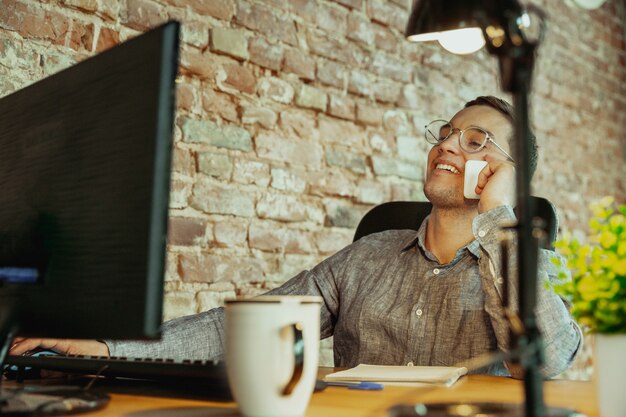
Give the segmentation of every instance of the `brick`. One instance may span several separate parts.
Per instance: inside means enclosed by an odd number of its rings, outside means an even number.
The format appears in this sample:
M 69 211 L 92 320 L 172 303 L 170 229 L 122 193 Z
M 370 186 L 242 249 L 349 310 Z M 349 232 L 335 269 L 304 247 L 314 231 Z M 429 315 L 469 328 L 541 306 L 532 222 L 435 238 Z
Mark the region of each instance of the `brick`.
M 387 196 L 386 194 L 384 185 L 379 182 L 368 180 L 362 180 L 357 184 L 356 191 L 356 202 L 364 204 L 380 204 L 387 200 Z
M 425 160 L 427 157 L 427 152 L 425 143 L 427 144 L 426 140 L 422 137 L 420 138 L 412 136 L 401 136 L 403 135 L 397 137 L 397 149 L 398 155 L 401 159 L 417 161 L 421 160 Z
M 183 149 L 176 146 L 173 151 L 172 164 L 172 168 L 173 172 L 177 172 L 186 175 L 191 176 L 195 171 L 195 163 L 190 151 L 187 149 Z
M 407 62 L 393 57 L 385 53 L 377 52 L 374 55 L 371 65 L 371 71 L 385 78 L 390 78 L 397 81 L 405 83 L 411 82 L 413 73 L 412 69 L 414 65 L 412 62 Z
M 195 98 L 195 87 L 187 83 L 179 82 L 176 86 L 176 103 L 177 109 L 182 110 L 190 111 L 194 108 L 196 99 Z
M 228 91 L 231 87 L 242 92 L 250 94 L 254 94 L 256 90 L 256 78 L 251 70 L 243 65 L 232 63 L 227 63 L 222 66 L 222 69 L 218 71 L 216 79 L 219 87 Z
M 305 192 L 307 185 L 306 180 L 295 173 L 282 168 L 271 168 L 271 187 L 280 190 L 288 191 L 300 194 Z
M 403 32 L 409 17 L 408 9 L 407 11 L 391 3 L 384 2 L 381 0 L 367 0 L 367 11 L 368 15 L 372 21 L 378 22 Z
M 317 55 L 354 66 L 357 63 L 350 53 L 349 48 L 346 44 L 332 38 L 327 37 L 323 32 L 310 30 L 307 33 L 307 42 L 312 52 Z
M 347 30 L 347 16 L 348 12 L 343 8 L 330 4 L 325 4 L 323 3 L 318 5 L 317 14 L 317 27 L 330 33 L 339 38 L 345 37 Z
M 196 13 L 200 15 L 206 15 L 214 17 L 221 20 L 230 21 L 234 15 L 235 11 L 235 4 L 234 0 L 195 0 L 191 1 L 187 0 L 164 0 L 168 3 L 178 7 L 188 7 Z
M 248 49 L 248 41 L 244 30 L 224 28 L 211 28 L 210 45 L 212 51 L 228 55 L 240 59 L 245 60 L 249 58 Z
M 337 170 L 330 170 L 321 176 L 317 176 L 311 185 L 309 194 L 317 196 L 326 196 L 347 197 L 349 198 L 354 196 L 354 179 Z
M 267 193 L 260 198 L 257 204 L 256 210 L 259 218 L 293 222 L 304 221 L 308 219 L 306 209 L 299 199 L 293 195 L 289 195 L 273 193 Z
M 316 0 L 281 0 L 285 3 L 289 3 L 291 12 L 306 22 L 312 25 L 316 25 L 318 10 L 319 7 Z
M 224 219 L 216 222 L 214 228 L 215 239 L 218 245 L 225 247 L 242 247 L 246 245 L 247 237 L 247 224 L 239 220 L 231 219 Z
M 355 94 L 367 97 L 371 97 L 373 93 L 372 86 L 373 81 L 371 76 L 367 73 L 363 71 L 354 69 L 350 71 L 350 76 L 348 86 L 348 91 Z
M 263 127 L 267 129 L 271 129 L 275 127 L 277 122 L 278 116 L 276 112 L 266 107 L 263 107 L 251 105 L 242 105 L 242 111 L 241 120 L 243 124 L 254 124 L 258 123 Z
M 372 85 L 372 90 L 373 94 L 377 101 L 388 103 L 395 103 L 400 99 L 402 91 L 402 84 L 390 80 L 384 79 L 377 79 Z
M 286 49 L 284 56 L 283 71 L 287 73 L 292 73 L 305 80 L 315 80 L 315 75 L 316 63 L 312 58 L 296 49 Z
M 282 137 L 272 133 L 266 133 L 264 132 L 257 135 L 255 139 L 256 150 L 259 157 L 288 162 L 292 165 L 305 167 L 313 169 L 320 169 L 322 165 L 322 158 L 323 152 L 320 144 L 309 140 L 293 140 Z
M 71 34 L 70 36 L 69 47 L 77 51 L 83 49 L 90 51 L 93 49 L 94 31 L 94 27 L 93 23 L 85 23 L 74 20 L 73 23 Z
M 43 62 L 43 72 L 44 76 L 48 76 L 70 67 L 76 63 L 75 59 L 70 56 L 50 51 L 44 56 L 42 55 L 40 63 Z
M 331 86 L 344 89 L 347 88 L 349 75 L 348 70 L 341 64 L 331 61 L 321 59 L 317 69 L 317 79 L 323 83 Z
M 169 217 L 168 236 L 168 244 L 186 246 L 198 245 L 199 246 L 205 243 L 206 224 L 205 220 L 196 218 L 174 217 Z
M 27 38 L 50 40 L 54 45 L 64 45 L 69 29 L 69 21 L 65 16 L 59 13 L 49 11 L 45 11 L 39 8 L 26 8 L 28 7 L 20 3 L 7 7 L 0 3 L 0 9 L 4 9 L 0 13 L 0 26 L 3 26 L 10 30 L 16 30 L 22 37 Z M 12 11 L 15 15 L 11 17 Z
M 105 27 L 101 27 L 96 45 L 96 52 L 101 52 L 114 46 L 120 44 L 120 37 L 119 32 Z
M 202 49 L 206 47 L 209 43 L 209 30 L 208 26 L 204 23 L 198 22 L 186 21 L 181 27 L 181 38 L 182 42 L 193 46 Z
M 190 205 L 195 208 L 209 214 L 229 214 L 241 217 L 250 217 L 254 216 L 255 212 L 254 208 L 255 204 L 255 199 L 254 195 L 241 189 L 223 185 L 205 178 L 198 178 L 194 186 Z
M 371 148 L 375 151 L 385 155 L 389 155 L 393 153 L 396 148 L 395 144 L 395 140 L 393 136 L 387 133 L 377 132 L 370 132 L 369 137 L 369 144 Z
M 244 160 L 237 160 L 235 163 L 233 175 L 233 181 L 244 184 L 253 184 L 262 187 L 268 187 L 270 180 L 270 170 L 268 164 L 256 161 Z
M 198 153 L 198 172 L 223 180 L 229 180 L 233 171 L 233 163 L 232 159 L 229 155 L 209 152 Z
M 205 253 L 195 252 L 197 253 L 180 253 L 178 260 L 178 273 L 182 281 L 188 283 L 200 282 L 203 283 L 217 282 L 219 280 L 217 268 L 221 260 L 218 256 Z
M 290 18 L 274 15 L 273 10 L 257 4 L 252 4 L 248 1 L 240 0 L 237 3 L 235 18 L 236 22 L 252 30 L 257 31 L 291 45 L 297 46 L 297 40 L 295 24 Z
M 218 115 L 224 119 L 235 123 L 239 123 L 239 116 L 236 103 L 234 101 L 231 95 L 216 91 L 210 88 L 204 88 L 202 94 L 202 104 L 203 108 L 207 113 Z
M 233 288 L 227 291 L 217 291 L 213 290 L 209 291 L 199 291 L 197 294 L 197 312 L 204 312 L 219 307 L 223 307 L 226 299 L 231 299 L 236 297 L 236 293 L 233 285 Z
M 250 225 L 249 238 L 249 243 L 251 248 L 257 249 L 268 252 L 294 253 L 303 254 L 311 253 L 315 251 L 310 234 L 308 232 L 291 229 L 276 224 L 272 222 L 255 222 Z
M 259 95 L 263 98 L 269 99 L 280 103 L 287 104 L 291 103 L 295 94 L 293 87 L 288 83 L 278 78 L 271 77 L 267 77 L 260 80 L 259 85 Z
M 170 200 L 169 204 L 170 208 L 184 208 L 188 206 L 188 202 L 191 195 L 192 189 L 192 184 L 188 181 L 177 179 L 173 179 L 171 182 L 170 196 Z
M 376 24 L 372 24 L 372 27 L 375 34 L 375 44 L 376 48 L 380 50 L 384 50 L 389 52 L 396 53 L 398 49 L 398 45 L 407 42 L 401 42 L 405 39 L 400 40 L 398 36 L 395 34 L 387 27 Z M 408 60 L 407 58 L 407 62 L 416 62 L 413 60 Z
M 363 103 L 357 102 L 356 116 L 356 120 L 361 123 L 368 125 L 375 126 L 380 126 L 384 115 L 384 110 L 374 106 Z
M 363 5 L 363 0 L 335 0 L 337 4 L 338 3 L 356 10 L 361 10 Z
M 348 16 L 347 20 L 348 28 L 348 38 L 364 44 L 368 46 L 374 45 L 376 38 L 376 34 L 371 23 L 367 17 L 360 13 L 353 10 Z
M 97 0 L 62 0 L 62 4 L 69 7 L 84 11 L 90 12 L 94 12 L 98 9 Z
M 314 109 L 322 111 L 325 111 L 327 106 L 328 98 L 325 92 L 317 88 L 304 84 L 302 84 L 296 99 L 296 104 L 301 107 Z
M 337 117 L 344 119 L 350 120 L 354 120 L 356 116 L 356 105 L 353 99 L 348 96 L 344 96 L 330 95 L 329 97 L 328 114 Z
M 366 142 L 365 130 L 351 122 L 329 117 L 320 116 L 319 121 L 319 130 L 321 139 L 325 143 L 337 143 L 343 146 L 349 146 L 355 151 L 363 150 Z
M 196 312 L 195 303 L 195 294 L 192 292 L 184 291 L 178 291 L 174 293 L 168 292 L 164 293 L 164 303 L 163 320 L 169 320 L 191 314 Z
M 407 135 L 411 133 L 412 129 L 411 125 L 408 120 L 406 113 L 398 110 L 389 110 L 384 113 L 383 120 L 383 125 L 386 130 L 396 135 Z
M 207 52 L 202 52 L 191 50 L 188 48 L 182 48 L 180 55 L 180 66 L 179 71 L 181 75 L 185 75 L 202 80 L 215 80 L 218 68 L 216 63 L 215 56 Z
M 352 231 L 337 229 L 328 229 L 326 228 L 315 233 L 315 245 L 320 253 L 327 256 L 337 252 L 352 242 L 353 235 Z
M 356 227 L 363 216 L 365 210 L 350 206 L 346 202 L 339 200 L 330 200 L 323 202 L 327 213 L 327 225 L 335 227 L 354 229 Z
M 422 163 L 407 162 L 375 155 L 371 157 L 373 170 L 376 175 L 383 176 L 395 176 L 412 180 L 421 180 L 423 176 L 423 167 L 424 161 L 418 161 Z
M 122 23 L 131 28 L 136 30 L 143 31 L 147 29 L 155 27 L 167 21 L 168 17 L 163 8 L 152 2 L 145 0 L 127 0 L 125 13 L 122 13 Z
M 178 275 L 178 254 L 168 251 L 166 255 L 165 275 L 164 280 L 166 283 L 176 281 L 180 281 L 180 277 Z
M 249 53 L 250 61 L 260 66 L 271 69 L 276 71 L 280 70 L 283 58 L 283 47 L 279 44 L 271 44 L 262 37 L 256 36 L 258 37 L 252 37 L 249 41 Z
M 206 120 L 199 120 L 182 118 L 182 128 L 185 141 L 191 143 L 204 143 L 219 147 L 240 150 L 247 152 L 252 150 L 252 143 L 250 135 L 247 130 L 231 125 L 225 125 L 219 126 L 214 122 Z
M 288 133 L 303 138 L 316 138 L 317 130 L 317 125 L 316 114 L 311 111 L 296 109 L 289 109 L 280 113 L 280 125 L 283 130 Z
M 327 165 L 332 166 L 346 168 L 358 173 L 366 173 L 367 167 L 364 156 L 351 151 L 335 148 L 327 148 L 325 153 Z
M 401 94 L 398 100 L 398 106 L 412 110 L 420 108 L 423 102 L 420 96 L 420 89 L 414 84 L 405 84 L 402 88 Z

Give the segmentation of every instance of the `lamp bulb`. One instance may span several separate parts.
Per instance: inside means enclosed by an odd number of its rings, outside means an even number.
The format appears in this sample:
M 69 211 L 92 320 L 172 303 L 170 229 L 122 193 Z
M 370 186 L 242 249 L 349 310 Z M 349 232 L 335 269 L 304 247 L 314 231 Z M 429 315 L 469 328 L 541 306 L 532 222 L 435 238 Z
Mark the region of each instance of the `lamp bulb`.
M 441 32 L 440 31 L 438 40 L 441 46 L 450 52 L 461 55 L 473 53 L 482 48 L 485 44 L 485 40 L 480 28 L 472 27 L 474 28 L 468 28 L 458 29 Z

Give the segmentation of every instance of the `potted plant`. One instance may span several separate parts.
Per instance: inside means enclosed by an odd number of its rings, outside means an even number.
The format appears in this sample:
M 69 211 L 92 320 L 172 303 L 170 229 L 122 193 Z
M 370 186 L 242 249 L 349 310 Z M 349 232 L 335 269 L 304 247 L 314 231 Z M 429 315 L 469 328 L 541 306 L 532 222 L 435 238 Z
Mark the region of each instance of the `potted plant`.
M 581 242 L 569 236 L 555 242 L 555 247 L 565 258 L 554 257 L 554 262 L 562 268 L 559 274 L 559 280 L 553 287 L 557 293 L 570 302 L 572 315 L 587 331 L 594 334 L 594 380 L 596 384 L 599 409 L 602 417 L 626 417 L 626 396 L 623 390 L 623 380 L 626 375 L 626 205 L 618 205 L 612 197 L 606 197 L 590 205 L 593 214 L 589 224 L 590 233 L 586 238 L 586 242 Z M 571 281 L 569 277 L 566 268 L 571 272 Z

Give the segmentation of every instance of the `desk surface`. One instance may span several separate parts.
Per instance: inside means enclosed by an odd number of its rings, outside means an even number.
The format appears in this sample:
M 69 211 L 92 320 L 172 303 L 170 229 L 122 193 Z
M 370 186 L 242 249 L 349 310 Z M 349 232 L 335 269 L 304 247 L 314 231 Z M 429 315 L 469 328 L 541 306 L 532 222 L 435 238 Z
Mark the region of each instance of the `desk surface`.
M 452 388 L 438 387 L 425 387 L 387 386 L 383 391 L 361 391 L 332 387 L 313 395 L 306 414 L 307 417 L 388 417 L 387 410 L 398 403 L 412 404 L 424 402 L 464 401 L 519 402 L 523 400 L 523 382 L 508 378 L 470 375 L 462 378 Z M 98 412 L 86 414 L 95 417 L 111 416 L 154 417 L 162 417 L 239 416 L 236 404 L 231 402 L 204 401 L 150 396 L 119 394 L 111 394 L 111 401 L 106 408 Z M 593 384 L 589 382 L 569 381 L 549 381 L 544 384 L 545 399 L 548 405 L 573 408 L 589 417 L 598 417 Z M 320 374 L 327 374 L 331 369 L 320 369 Z

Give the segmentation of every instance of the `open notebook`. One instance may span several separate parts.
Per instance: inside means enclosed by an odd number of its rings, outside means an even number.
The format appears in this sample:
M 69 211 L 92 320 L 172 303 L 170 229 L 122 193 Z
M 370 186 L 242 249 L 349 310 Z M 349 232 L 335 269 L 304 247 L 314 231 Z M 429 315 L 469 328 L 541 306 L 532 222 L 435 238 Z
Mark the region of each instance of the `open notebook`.
M 325 380 L 330 381 L 362 381 L 388 383 L 419 383 L 442 384 L 447 386 L 451 386 L 463 375 L 467 374 L 467 368 L 463 367 L 423 366 L 392 366 L 360 364 L 353 368 L 333 373 L 325 376 Z

